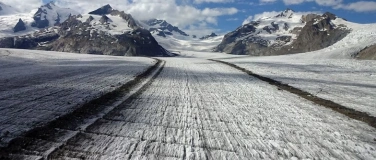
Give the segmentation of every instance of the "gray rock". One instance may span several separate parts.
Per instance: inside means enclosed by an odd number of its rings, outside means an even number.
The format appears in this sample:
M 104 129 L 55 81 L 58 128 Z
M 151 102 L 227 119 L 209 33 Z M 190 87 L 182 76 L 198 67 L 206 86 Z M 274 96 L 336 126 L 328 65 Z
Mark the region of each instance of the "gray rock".
M 109 18 L 105 15 L 104 15 L 100 18 L 99 22 L 102 22 L 100 23 L 105 24 L 111 22 L 111 19 Z
M 89 16 L 89 17 L 86 21 L 86 23 L 89 23 L 95 19 L 91 16 Z
M 280 42 L 278 42 L 271 45 L 269 41 L 262 38 L 255 32 L 259 22 L 252 22 L 238 28 L 234 31 L 227 34 L 225 36 L 221 43 L 213 51 L 223 52 L 233 54 L 246 54 L 256 56 L 276 55 L 297 53 L 313 51 L 325 48 L 337 42 L 346 36 L 350 31 L 343 26 L 335 26 L 331 21 L 337 18 L 335 15 L 327 12 L 321 16 L 312 14 L 301 17 L 303 22 L 307 21 L 305 26 L 302 28 L 298 26 L 289 32 L 298 35 L 298 38 L 289 45 L 284 45 L 292 41 L 292 36 L 280 36 L 275 39 Z M 263 30 L 270 34 L 282 28 L 272 22 L 271 26 L 264 27 Z M 282 16 L 289 17 L 289 9 L 276 16 Z M 289 29 L 287 24 L 285 24 L 282 29 Z
M 67 11 L 61 12 L 58 10 L 56 10 L 56 8 L 58 8 L 53 1 L 51 2 L 46 4 L 40 7 L 34 15 L 33 17 L 34 21 L 31 25 L 33 27 L 42 28 L 51 27 L 50 24 L 54 26 L 58 25 L 64 21 L 65 19 L 62 20 L 62 14 L 65 14 L 66 12 Z M 48 16 L 52 16 L 47 14 L 52 14 L 56 16 L 58 17 L 52 21 L 54 22 L 52 24 L 47 18 Z M 71 13 L 74 11 L 67 9 L 65 10 L 69 10 Z M 70 13 L 69 16 L 71 15 Z M 55 8 L 55 11 L 54 9 Z
M 369 46 L 360 51 L 355 57 L 355 58 L 365 60 L 376 60 L 376 44 Z
M 111 13 L 114 9 L 108 4 L 104 6 L 91 12 L 89 12 L 89 14 L 98 15 L 102 15 L 111 14 Z
M 41 31 L 38 35 L 30 35 L 19 37 L 11 37 L 0 39 L 0 48 L 11 48 L 34 49 L 67 52 L 90 54 L 112 55 L 119 56 L 169 56 L 169 52 L 159 45 L 149 31 L 142 28 L 134 26 L 136 28 L 133 31 L 118 35 L 112 35 L 100 30 L 96 30 L 87 22 L 82 22 L 76 18 L 78 16 L 72 16 L 57 27 L 58 33 L 52 32 L 48 30 Z M 129 14 L 126 18 L 132 18 Z
M 181 35 L 185 36 L 189 36 L 188 34 L 181 30 L 177 27 L 170 24 L 164 20 L 152 19 L 151 20 L 141 21 L 150 26 L 149 32 L 150 31 L 154 31 L 159 29 L 160 30 L 165 34 L 172 35 L 172 32 L 176 32 L 180 34 Z M 155 26 L 159 25 L 158 26 L 158 27 Z
M 26 26 L 24 22 L 23 22 L 21 18 L 20 18 L 18 22 L 13 29 L 14 32 L 17 32 L 26 30 Z
M 207 35 L 200 38 L 202 40 L 208 39 L 211 38 L 219 36 L 218 35 L 214 33 L 209 34 L 211 35 Z
M 59 38 L 59 35 L 55 33 L 42 33 L 40 34 L 36 34 L 32 36 L 26 35 L 28 36 L 12 37 L 0 38 L 0 48 L 9 48 L 28 49 L 35 49 L 37 48 L 39 43 L 53 41 Z
M 312 21 L 317 18 L 321 16 L 320 15 L 314 14 L 306 14 L 308 15 L 303 15 L 301 19 L 303 20 L 301 21 L 305 23 L 311 21 Z

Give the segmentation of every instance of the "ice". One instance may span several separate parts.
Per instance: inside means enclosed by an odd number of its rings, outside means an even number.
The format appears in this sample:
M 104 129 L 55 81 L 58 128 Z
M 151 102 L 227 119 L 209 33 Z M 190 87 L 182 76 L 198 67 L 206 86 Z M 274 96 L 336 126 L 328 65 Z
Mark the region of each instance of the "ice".
M 85 103 L 104 94 L 112 91 L 126 83 L 155 63 L 154 60 L 148 58 L 104 56 L 38 51 L 0 49 L 0 127 L 1 145 L 5 144 L 12 139 L 35 127 L 40 126 L 70 112 Z
M 54 158 L 116 159 L 227 159 L 312 159 L 316 158 L 329 159 L 374 159 L 376 155 L 373 138 L 376 133 L 375 129 L 361 122 L 352 120 L 347 117 L 328 109 L 313 104 L 292 94 L 281 91 L 270 85 L 230 67 L 203 59 L 185 56 L 174 58 L 163 58 L 166 62 L 166 66 L 152 84 L 136 98 L 121 105 L 72 139 L 68 143 L 50 155 Z M 181 54 L 191 54 L 183 50 Z

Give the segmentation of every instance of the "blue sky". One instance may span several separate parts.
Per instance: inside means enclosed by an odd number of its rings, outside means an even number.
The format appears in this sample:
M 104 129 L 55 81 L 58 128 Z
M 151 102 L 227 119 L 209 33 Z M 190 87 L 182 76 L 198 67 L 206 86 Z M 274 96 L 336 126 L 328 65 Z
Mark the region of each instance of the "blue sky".
M 128 11 L 134 16 L 138 18 L 150 18 L 156 16 L 155 18 L 166 19 L 171 23 L 185 29 L 194 32 L 208 32 L 213 31 L 221 33 L 233 30 L 240 26 L 244 20 L 250 16 L 254 17 L 254 15 L 272 11 L 282 11 L 289 8 L 297 12 L 303 12 L 312 11 L 324 13 L 328 11 L 348 20 L 357 23 L 376 23 L 376 0 L 370 0 L 359 1 L 355 0 L 127 0 L 91 0 L 87 1 L 83 0 L 57 0 L 57 3 L 66 7 L 75 8 L 75 5 L 78 5 L 77 9 L 83 12 L 108 3 L 112 5 L 116 9 Z M 51 0 L 43 0 L 44 4 Z

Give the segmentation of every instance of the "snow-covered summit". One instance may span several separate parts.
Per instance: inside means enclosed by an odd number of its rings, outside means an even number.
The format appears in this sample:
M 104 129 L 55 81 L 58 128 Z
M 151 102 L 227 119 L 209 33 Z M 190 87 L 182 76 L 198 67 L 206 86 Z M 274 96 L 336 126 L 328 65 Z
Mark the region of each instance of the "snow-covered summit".
M 33 18 L 35 22 L 32 25 L 33 27 L 42 28 L 54 26 L 63 22 L 73 15 L 77 15 L 79 14 L 78 12 L 68 8 L 61 8 L 54 3 L 55 2 L 50 2 L 40 7 L 36 13 L 35 13 Z
M 115 10 L 110 6 L 112 5 L 108 4 L 106 5 L 101 7 L 91 12 L 89 12 L 89 14 L 100 15 L 112 14 L 110 13 L 112 12 Z
M 267 55 L 298 53 L 321 49 L 331 45 L 346 36 L 348 32 L 346 26 L 340 24 L 336 24 L 332 21 L 339 17 L 327 12 L 322 15 L 301 13 L 299 12 L 295 12 L 291 9 L 287 9 L 274 16 L 266 17 L 262 17 L 256 20 L 252 21 L 237 28 L 236 30 L 229 33 L 225 36 L 222 42 L 215 50 L 217 51 L 235 54 Z M 309 41 L 313 42 L 308 44 Z
M 164 37 L 171 36 L 172 36 L 179 39 L 186 39 L 190 36 L 188 34 L 181 30 L 177 27 L 172 25 L 166 21 L 165 20 L 151 19 L 149 20 L 147 20 L 141 21 L 141 25 L 145 28 L 152 32 L 153 35 L 156 35 Z
M 255 41 L 261 45 L 270 46 L 277 44 L 282 45 L 291 43 L 297 36 L 296 32 L 292 31 L 298 27 L 302 27 L 306 24 L 301 21 L 302 14 L 296 14 L 292 9 L 288 9 L 283 11 L 279 14 L 275 16 L 271 17 L 264 17 L 257 20 L 244 25 L 238 28 L 236 32 L 242 31 L 242 34 L 235 38 L 238 40 L 246 40 L 246 39 Z

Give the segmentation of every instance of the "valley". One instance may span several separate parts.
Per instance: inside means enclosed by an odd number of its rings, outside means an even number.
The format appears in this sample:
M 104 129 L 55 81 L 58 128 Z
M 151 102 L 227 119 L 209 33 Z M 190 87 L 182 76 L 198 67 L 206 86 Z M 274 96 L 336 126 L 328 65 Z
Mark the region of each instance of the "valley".
M 198 159 L 376 159 L 376 64 L 375 57 L 376 24 L 361 24 L 350 22 L 329 12 L 304 14 L 287 9 L 275 15 L 251 21 L 224 35 L 209 33 L 205 35 L 194 35 L 161 19 L 140 20 L 125 12 L 106 5 L 87 13 L 80 13 L 72 9 L 62 8 L 53 2 L 45 4 L 31 13 L 21 13 L 0 2 L 0 30 L 0 159 Z

